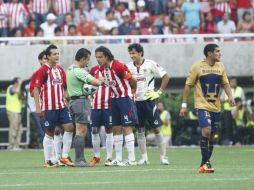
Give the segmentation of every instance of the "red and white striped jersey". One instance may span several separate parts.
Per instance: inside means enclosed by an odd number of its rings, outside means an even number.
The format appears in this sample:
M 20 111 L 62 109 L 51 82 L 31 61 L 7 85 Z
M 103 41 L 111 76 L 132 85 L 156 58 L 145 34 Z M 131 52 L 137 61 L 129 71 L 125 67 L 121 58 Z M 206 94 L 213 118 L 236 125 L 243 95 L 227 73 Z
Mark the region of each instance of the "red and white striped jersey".
M 231 8 L 229 3 L 227 2 L 216 2 L 214 6 L 215 10 L 217 10 L 223 13 L 231 13 Z
M 54 0 L 53 4 L 54 3 L 55 10 L 57 15 L 65 14 L 71 12 L 71 0 Z
M 48 6 L 48 0 L 33 0 L 31 1 L 32 5 L 32 12 L 43 14 L 45 14 L 49 11 L 48 8 L 49 4 Z
M 109 87 L 103 86 L 99 86 L 97 92 L 94 94 L 93 99 L 92 109 L 109 109 L 110 107 L 110 103 L 111 89 Z M 96 78 L 102 77 L 102 75 L 100 71 L 99 65 L 96 65 L 90 69 L 89 74 L 90 74 Z
M 111 63 L 109 68 L 107 68 L 100 66 L 100 71 L 105 80 L 107 80 L 110 88 L 112 89 L 112 97 L 115 98 L 124 97 L 128 97 L 128 95 L 131 99 L 133 96 L 132 90 L 129 82 L 126 78 L 129 74 L 130 76 L 130 72 L 127 66 L 118 60 L 113 60 Z
M 63 69 L 60 65 L 56 65 L 53 69 L 47 64 L 45 64 L 40 67 L 40 69 L 36 71 L 36 77 L 34 87 L 36 87 L 40 89 L 40 99 L 41 107 L 42 111 L 49 110 L 57 110 L 66 107 L 66 100 L 64 96 L 64 86 L 66 86 L 66 75 Z
M 3 1 L 1 4 L 0 2 L 0 28 L 7 28 L 8 16 L 8 10 L 7 3 L 6 5 Z
M 23 25 L 24 21 L 24 14 L 28 14 L 27 13 L 22 3 L 9 3 L 8 6 L 8 10 L 9 10 L 8 14 L 10 15 L 10 21 L 9 26 L 11 29 L 16 28 Z

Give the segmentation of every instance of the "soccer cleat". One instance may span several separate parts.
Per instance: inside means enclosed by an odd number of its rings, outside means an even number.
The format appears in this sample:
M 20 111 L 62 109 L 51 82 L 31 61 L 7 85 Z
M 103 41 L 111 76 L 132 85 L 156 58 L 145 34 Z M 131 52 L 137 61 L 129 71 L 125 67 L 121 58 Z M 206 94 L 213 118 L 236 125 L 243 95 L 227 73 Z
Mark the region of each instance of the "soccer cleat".
M 139 160 L 137 164 L 140 165 L 149 165 L 151 163 L 147 160 L 142 159 L 140 160 Z
M 52 163 L 51 159 L 50 161 L 49 159 L 44 165 L 45 168 L 53 168 L 59 166 L 56 164 Z
M 76 161 L 75 163 L 75 167 L 90 167 L 91 165 L 85 161 L 81 160 L 82 161 Z
M 214 168 L 212 168 L 210 163 L 206 163 L 201 166 L 200 167 L 198 171 L 200 173 L 214 173 Z
M 104 165 L 107 166 L 111 166 L 112 164 L 112 160 L 110 159 L 108 159 L 106 160 Z
M 111 162 L 111 166 L 123 166 L 123 165 L 122 161 L 116 160 L 114 160 Z
M 100 158 L 98 157 L 92 157 L 94 158 L 90 161 L 90 165 L 93 166 L 94 166 L 100 162 Z
M 61 157 L 63 158 L 60 158 L 60 162 L 70 167 L 74 167 L 74 163 L 72 161 L 70 157 L 65 158 Z
M 168 157 L 164 157 L 166 156 L 160 158 L 160 160 L 161 164 L 164 165 L 169 165 L 169 162 Z
M 137 164 L 137 162 L 135 161 L 131 161 L 127 160 L 123 162 L 122 165 L 123 166 L 136 166 Z
M 56 161 L 57 166 L 62 167 L 64 167 L 66 165 L 64 164 L 59 160 Z

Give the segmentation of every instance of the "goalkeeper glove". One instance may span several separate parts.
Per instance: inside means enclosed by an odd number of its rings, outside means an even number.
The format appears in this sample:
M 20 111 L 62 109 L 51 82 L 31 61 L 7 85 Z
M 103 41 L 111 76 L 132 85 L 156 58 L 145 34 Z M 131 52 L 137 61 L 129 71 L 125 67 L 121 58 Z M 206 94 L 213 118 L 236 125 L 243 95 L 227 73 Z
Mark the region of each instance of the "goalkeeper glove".
M 145 95 L 151 100 L 154 100 L 160 97 L 163 93 L 162 89 L 160 89 L 156 91 L 152 90 L 148 90 Z

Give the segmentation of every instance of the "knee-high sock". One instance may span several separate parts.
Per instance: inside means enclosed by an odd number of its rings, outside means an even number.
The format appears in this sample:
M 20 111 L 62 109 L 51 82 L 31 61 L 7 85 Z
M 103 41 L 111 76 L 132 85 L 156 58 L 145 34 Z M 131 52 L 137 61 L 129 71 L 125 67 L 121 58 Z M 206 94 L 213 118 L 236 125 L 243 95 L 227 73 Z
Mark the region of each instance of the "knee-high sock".
M 214 143 L 213 145 L 213 139 L 212 141 L 208 141 L 208 150 L 209 154 L 208 161 L 209 161 L 212 155 L 214 146 L 213 147 Z
M 205 164 L 209 159 L 208 143 L 208 138 L 202 136 L 201 138 L 200 145 L 202 158 L 201 165 Z
M 108 133 L 110 134 L 106 134 L 106 145 L 107 159 L 112 159 L 112 153 L 114 140 L 113 133 Z
M 61 134 L 59 135 L 54 135 L 53 146 L 54 144 L 55 158 L 57 160 L 59 160 L 61 156 L 61 152 L 62 148 L 63 138 Z
M 138 143 L 139 148 L 141 153 L 142 159 L 147 161 L 148 159 L 146 145 L 146 141 L 145 132 L 140 132 L 142 133 L 138 133 L 137 141 Z
M 93 134 L 92 132 L 92 142 L 94 154 L 95 157 L 100 157 L 100 137 L 98 133 L 97 134 Z
M 75 161 L 77 162 L 81 161 L 85 161 L 84 154 L 85 141 L 85 137 L 83 136 L 76 135 L 74 138 L 74 142 L 73 142 L 75 150 Z
M 43 145 L 44 153 L 45 163 L 49 160 L 51 160 L 53 145 L 53 137 L 49 136 L 50 135 L 45 134 L 43 141 Z
M 123 134 L 119 135 L 115 135 L 114 138 L 114 143 L 116 155 L 116 160 L 121 161 L 122 161 L 122 152 L 123 138 Z
M 134 145 L 135 147 L 135 143 L 134 134 L 132 133 L 125 136 L 126 147 L 128 152 L 128 160 L 131 161 L 135 161 L 135 149 Z
M 64 132 L 63 139 L 63 146 L 62 157 L 67 158 L 69 154 L 70 148 L 71 150 L 72 138 L 73 132 Z
M 160 152 L 160 157 L 162 157 L 160 158 L 165 157 L 166 153 L 166 145 L 164 141 L 163 137 L 161 133 L 157 134 L 155 134 L 155 139 L 156 143 L 159 148 Z

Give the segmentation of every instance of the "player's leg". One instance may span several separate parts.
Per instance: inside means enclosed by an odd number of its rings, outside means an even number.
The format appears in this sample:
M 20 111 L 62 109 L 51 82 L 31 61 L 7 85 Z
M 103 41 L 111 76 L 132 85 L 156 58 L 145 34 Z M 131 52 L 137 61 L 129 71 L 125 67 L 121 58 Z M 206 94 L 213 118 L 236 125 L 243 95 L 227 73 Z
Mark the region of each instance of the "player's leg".
M 139 123 L 138 122 L 137 129 L 138 133 L 137 138 L 138 146 L 140 150 L 142 159 L 139 161 L 138 162 L 139 165 L 147 164 L 149 163 L 148 158 L 146 146 L 145 126 L 145 117 L 144 113 L 145 113 L 144 101 L 137 101 L 136 104 L 137 111 Z
M 73 144 L 75 149 L 75 166 L 78 167 L 86 167 L 90 165 L 86 162 L 85 158 L 84 153 L 85 142 L 85 138 L 87 131 L 87 127 L 90 122 L 91 112 L 91 107 L 90 100 L 88 99 L 78 99 L 74 100 L 71 100 L 70 103 L 70 108 L 74 117 L 76 128 L 76 134 L 74 138 Z
M 64 166 L 60 161 L 62 149 L 63 139 L 61 132 L 61 128 L 60 126 L 56 126 L 55 130 L 54 131 L 54 138 L 53 142 L 54 148 L 53 155 L 51 156 L 53 156 L 56 163 L 60 166 Z
M 112 159 L 112 155 L 114 139 L 113 134 L 112 124 L 112 120 L 111 111 L 108 109 L 104 109 L 103 112 L 103 117 L 102 122 L 105 127 L 106 135 L 106 157 L 105 166 L 111 165 Z
M 74 165 L 72 161 L 69 156 L 69 153 L 71 148 L 73 131 L 74 129 L 71 116 L 69 111 L 67 107 L 59 110 L 58 111 L 58 124 L 61 124 L 63 127 L 64 128 L 63 141 L 62 158 L 60 160 L 62 163 L 68 166 L 73 167 Z
M 99 129 L 101 122 L 101 117 L 102 111 L 99 109 L 93 109 L 91 113 L 91 121 L 92 121 L 91 125 L 92 131 L 92 141 L 94 156 L 90 163 L 91 166 L 95 166 L 96 164 L 100 162 L 100 142 Z
M 122 161 L 122 155 L 123 137 L 123 133 L 122 129 L 121 122 L 120 108 L 118 108 L 117 98 L 112 98 L 111 100 L 111 104 L 112 122 L 112 126 L 114 142 L 115 152 L 116 157 L 115 160 L 112 161 L 112 165 L 120 165 Z
M 200 110 L 202 109 L 198 110 L 198 117 L 201 129 L 201 135 L 200 146 L 202 158 L 201 163 L 199 170 L 199 173 L 211 173 L 209 170 L 207 163 L 209 162 L 209 147 L 208 149 L 209 144 L 209 140 L 211 136 L 211 117 L 210 112 L 209 112 L 206 110 Z
M 132 128 L 132 126 L 135 126 L 137 122 L 137 114 L 136 107 L 133 101 L 128 97 L 123 97 L 125 98 L 121 98 L 119 102 L 122 106 L 121 113 L 121 125 L 122 123 L 125 139 L 125 143 L 128 154 L 128 160 L 125 165 L 135 165 L 137 164 L 135 158 L 135 140 Z
M 44 113 L 44 117 L 42 118 L 43 124 L 43 126 L 45 130 L 45 134 L 43 140 L 43 148 L 44 152 L 45 164 L 44 166 L 48 168 L 52 167 L 56 167 L 57 165 L 53 163 L 51 159 L 52 159 L 53 145 L 53 139 L 56 122 L 56 111 L 51 111 L 45 111 Z
M 148 100 L 147 100 L 145 104 L 145 113 L 146 119 L 149 123 L 149 124 L 153 129 L 155 136 L 155 141 L 160 151 L 160 160 L 161 164 L 168 165 L 169 163 L 168 159 L 166 156 L 166 144 L 163 138 L 160 128 L 162 124 L 162 122 L 160 118 L 160 114 L 154 101 Z

